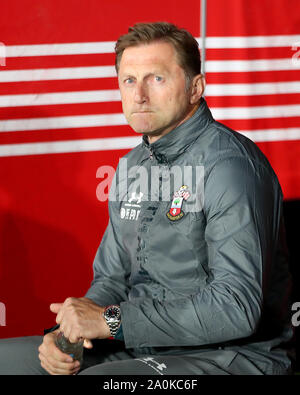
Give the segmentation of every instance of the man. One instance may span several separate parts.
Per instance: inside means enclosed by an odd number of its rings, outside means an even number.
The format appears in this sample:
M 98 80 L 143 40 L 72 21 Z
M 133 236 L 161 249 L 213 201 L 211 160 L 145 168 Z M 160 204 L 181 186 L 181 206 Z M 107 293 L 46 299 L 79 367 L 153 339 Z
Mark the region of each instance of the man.
M 204 81 L 200 71 L 200 57 L 197 42 L 188 32 L 168 23 L 136 24 L 116 43 L 116 66 L 124 113 L 134 131 L 143 135 L 142 143 L 125 156 L 127 168 L 144 174 L 138 186 L 121 172 L 121 161 L 116 173 L 109 206 L 110 220 L 94 261 L 94 279 L 84 298 L 68 298 L 63 304 L 53 303 L 51 308 L 60 327 L 40 338 L 7 339 L 0 342 L 0 372 L 77 374 L 81 366 L 55 347 L 55 336 L 60 329 L 72 343 L 84 337 L 86 350 L 81 374 L 286 374 L 290 372 L 291 362 L 284 345 L 293 337 L 289 322 L 289 298 L 290 280 L 285 250 L 281 207 L 282 195 L 277 178 L 265 157 L 251 141 L 214 120 L 203 98 Z M 186 170 L 192 170 L 182 183 L 175 177 Z M 120 340 L 104 340 L 113 336 Z

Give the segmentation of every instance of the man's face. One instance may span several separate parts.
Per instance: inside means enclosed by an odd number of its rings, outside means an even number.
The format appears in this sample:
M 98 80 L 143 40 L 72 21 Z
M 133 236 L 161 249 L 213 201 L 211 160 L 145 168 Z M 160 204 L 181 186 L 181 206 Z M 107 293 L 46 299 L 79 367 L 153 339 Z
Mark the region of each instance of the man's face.
M 123 53 L 119 67 L 118 78 L 122 101 L 123 111 L 130 126 L 138 133 L 142 133 L 150 136 L 161 136 L 167 133 L 177 126 L 183 121 L 191 107 L 189 102 L 190 94 L 186 89 L 186 83 L 185 74 L 183 70 L 178 64 L 175 50 L 171 44 L 164 42 L 158 42 L 149 44 L 126 48 Z

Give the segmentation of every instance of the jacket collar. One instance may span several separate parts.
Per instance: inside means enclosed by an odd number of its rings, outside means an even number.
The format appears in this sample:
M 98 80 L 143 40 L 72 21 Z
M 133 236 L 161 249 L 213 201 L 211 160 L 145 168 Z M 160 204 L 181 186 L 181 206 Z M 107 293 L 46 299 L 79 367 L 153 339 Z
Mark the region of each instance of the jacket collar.
M 149 145 L 148 137 L 144 134 L 142 144 L 148 151 L 148 156 L 154 155 L 159 163 L 170 163 L 185 151 L 199 136 L 213 120 L 212 115 L 204 99 L 202 97 L 199 107 L 193 116 L 183 123 L 153 143 Z

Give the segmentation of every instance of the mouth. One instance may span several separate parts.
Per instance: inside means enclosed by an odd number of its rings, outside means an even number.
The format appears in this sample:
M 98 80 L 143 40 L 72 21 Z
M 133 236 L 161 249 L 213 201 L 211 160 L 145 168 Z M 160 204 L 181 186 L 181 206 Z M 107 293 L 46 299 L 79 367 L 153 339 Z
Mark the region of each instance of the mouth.
M 152 111 L 136 111 L 132 112 L 132 114 L 139 114 L 152 113 Z

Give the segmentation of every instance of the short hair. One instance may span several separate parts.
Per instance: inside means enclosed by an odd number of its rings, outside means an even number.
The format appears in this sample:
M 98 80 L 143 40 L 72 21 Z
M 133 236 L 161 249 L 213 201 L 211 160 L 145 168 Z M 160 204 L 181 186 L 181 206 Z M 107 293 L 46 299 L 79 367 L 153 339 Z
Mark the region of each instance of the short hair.
M 160 41 L 172 44 L 176 52 L 178 64 L 181 66 L 185 73 L 186 79 L 190 82 L 193 77 L 201 73 L 201 60 L 198 42 L 196 40 L 188 31 L 173 24 L 166 22 L 156 22 L 152 23 L 138 23 L 128 29 L 128 33 L 120 36 L 115 46 L 116 59 L 115 60 L 115 65 L 117 73 L 118 73 L 121 60 L 123 53 L 126 48 Z

